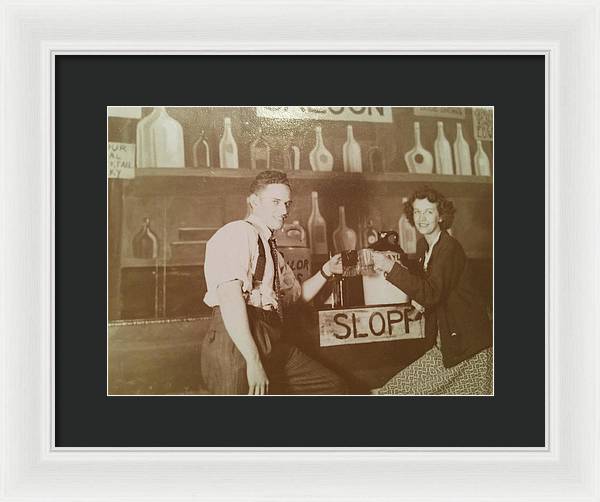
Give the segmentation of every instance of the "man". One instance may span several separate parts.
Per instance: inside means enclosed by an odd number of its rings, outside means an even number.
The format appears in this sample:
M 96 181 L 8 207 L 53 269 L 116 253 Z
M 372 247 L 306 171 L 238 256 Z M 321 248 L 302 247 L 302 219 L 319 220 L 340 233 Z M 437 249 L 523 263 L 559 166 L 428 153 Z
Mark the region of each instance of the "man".
M 332 258 L 312 277 L 299 284 L 292 271 L 276 248 L 271 234 L 282 227 L 292 201 L 289 181 L 284 173 L 277 171 L 264 171 L 257 176 L 251 185 L 248 200 L 250 215 L 245 219 L 229 223 L 215 233 L 206 245 L 205 270 L 207 289 L 204 302 L 213 308 L 213 318 L 202 347 L 201 368 L 205 384 L 210 392 L 216 394 L 344 394 L 347 387 L 339 377 L 282 339 L 282 319 L 285 314 L 285 306 L 296 301 L 310 302 L 333 274 L 343 272 L 339 254 Z

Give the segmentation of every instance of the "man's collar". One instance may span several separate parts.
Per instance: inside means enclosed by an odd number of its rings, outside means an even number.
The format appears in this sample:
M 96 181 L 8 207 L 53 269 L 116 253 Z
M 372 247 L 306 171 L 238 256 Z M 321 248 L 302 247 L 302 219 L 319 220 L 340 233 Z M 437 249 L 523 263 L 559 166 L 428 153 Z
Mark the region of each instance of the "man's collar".
M 259 232 L 262 237 L 267 240 L 271 238 L 273 233 L 268 227 L 260 218 L 253 214 L 251 214 L 245 219 L 255 225 Z

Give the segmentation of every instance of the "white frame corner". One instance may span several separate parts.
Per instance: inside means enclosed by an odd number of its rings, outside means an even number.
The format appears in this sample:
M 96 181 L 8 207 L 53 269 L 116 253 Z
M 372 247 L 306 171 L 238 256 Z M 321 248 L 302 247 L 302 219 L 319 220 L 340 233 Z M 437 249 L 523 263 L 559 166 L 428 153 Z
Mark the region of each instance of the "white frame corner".
M 597 229 L 600 204 L 600 171 L 595 164 L 600 157 L 599 53 L 600 41 L 600 2 L 596 0 L 513 3 L 493 0 L 433 1 L 318 2 L 209 0 L 193 3 L 160 1 L 108 3 L 93 0 L 38 3 L 0 0 L 1 97 L 0 200 L 1 235 L 0 262 L 0 500 L 235 500 L 510 500 L 600 501 L 600 373 L 597 311 L 600 305 L 600 233 Z M 54 211 L 53 204 L 53 55 L 62 52 L 122 52 L 266 53 L 407 53 L 545 54 L 547 59 L 546 235 L 547 447 L 535 449 L 319 449 L 269 450 L 185 449 L 151 450 L 58 449 L 53 446 L 52 405 Z

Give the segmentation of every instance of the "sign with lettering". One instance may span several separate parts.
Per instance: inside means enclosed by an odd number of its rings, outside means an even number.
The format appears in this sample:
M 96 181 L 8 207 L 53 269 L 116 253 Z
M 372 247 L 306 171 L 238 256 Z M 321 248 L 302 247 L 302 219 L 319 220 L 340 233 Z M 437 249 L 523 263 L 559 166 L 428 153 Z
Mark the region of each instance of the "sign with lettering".
M 415 116 L 420 116 L 433 117 L 444 118 L 465 119 L 465 108 L 461 107 L 415 107 L 414 112 Z
M 135 144 L 112 142 L 108 142 L 107 159 L 108 178 L 132 179 L 135 175 Z
M 283 254 L 286 263 L 293 272 L 299 282 L 301 283 L 311 276 L 311 253 L 310 248 L 298 247 L 282 247 L 278 250 Z
M 423 319 L 415 321 L 409 319 L 407 314 L 411 309 L 411 303 L 404 304 L 325 310 L 319 311 L 320 347 L 400 340 L 424 338 Z
M 118 117 L 125 118 L 140 119 L 142 116 L 142 106 L 107 106 L 107 113 L 109 117 Z
M 370 106 L 356 106 L 352 107 L 338 106 L 270 106 L 268 107 L 256 107 L 256 112 L 258 117 L 281 119 L 310 120 L 349 121 L 392 123 L 392 107 Z
M 476 140 L 490 141 L 493 140 L 493 108 L 489 107 L 490 108 L 473 108 L 473 120 L 474 136 Z

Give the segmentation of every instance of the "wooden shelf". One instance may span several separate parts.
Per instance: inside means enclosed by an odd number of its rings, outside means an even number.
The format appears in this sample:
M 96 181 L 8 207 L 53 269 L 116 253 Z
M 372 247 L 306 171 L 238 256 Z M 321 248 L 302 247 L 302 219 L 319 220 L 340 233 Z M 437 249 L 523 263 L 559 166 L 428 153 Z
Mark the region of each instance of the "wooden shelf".
M 388 182 L 421 183 L 425 182 L 438 183 L 461 183 L 492 184 L 493 177 L 481 176 L 423 174 L 393 172 L 389 173 L 353 173 L 337 172 L 287 171 L 288 179 L 295 180 L 320 181 L 333 180 L 357 181 L 362 180 L 369 182 Z M 142 168 L 136 169 L 135 174 L 136 178 L 159 177 L 178 178 L 182 177 L 201 178 L 207 180 L 252 179 L 260 170 L 240 169 L 196 168 Z
M 179 259 L 169 259 L 165 264 L 162 259 L 157 260 L 152 258 L 148 259 L 142 258 L 123 258 L 121 262 L 121 268 L 153 268 L 162 269 L 164 266 L 169 267 L 176 267 L 193 266 L 202 267 L 205 263 L 202 261 L 198 261 Z

